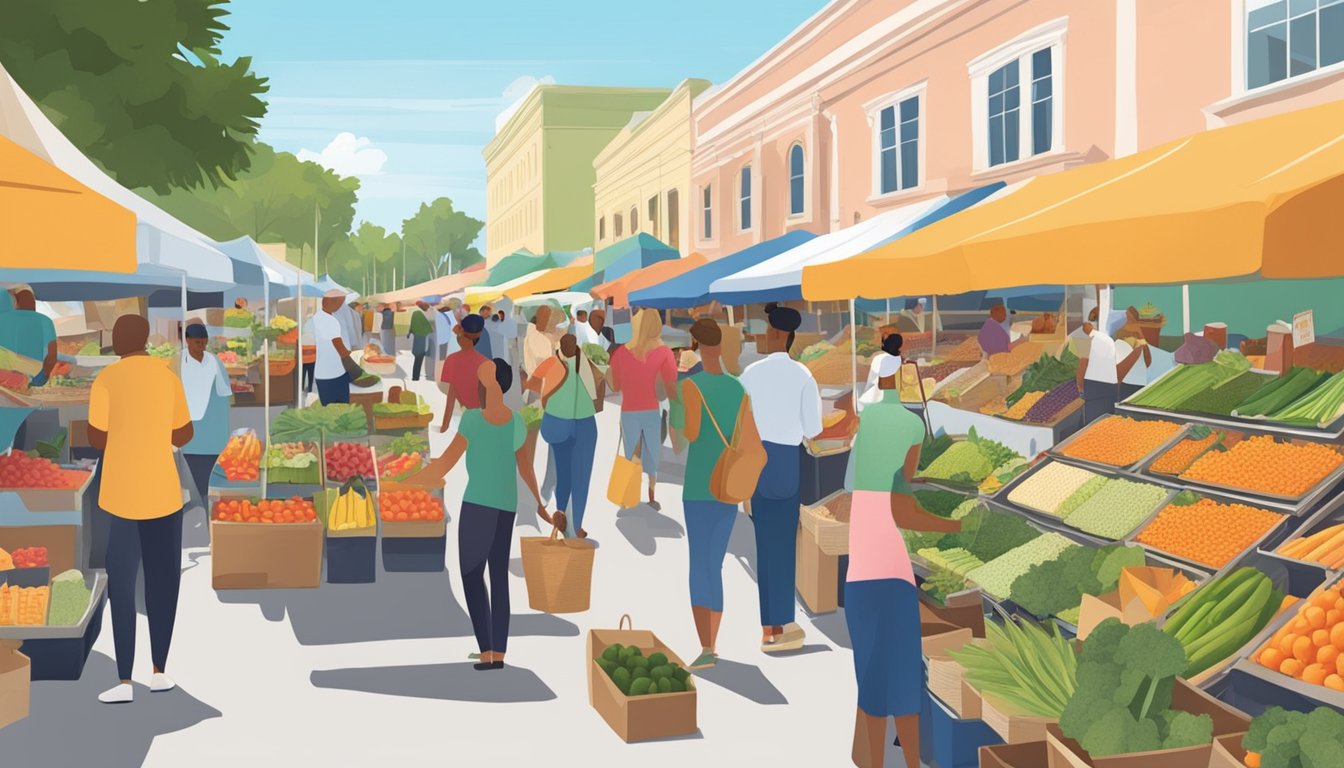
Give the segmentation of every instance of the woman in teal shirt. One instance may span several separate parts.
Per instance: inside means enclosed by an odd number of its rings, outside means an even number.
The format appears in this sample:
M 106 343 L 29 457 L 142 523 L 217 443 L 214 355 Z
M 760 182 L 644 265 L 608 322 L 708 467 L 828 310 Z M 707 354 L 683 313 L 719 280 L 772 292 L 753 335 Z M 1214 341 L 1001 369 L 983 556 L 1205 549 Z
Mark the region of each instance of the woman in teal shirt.
M 716 465 L 728 444 L 732 443 L 739 428 L 749 435 L 757 430 L 742 384 L 724 370 L 721 352 L 722 331 L 712 319 L 700 319 L 690 329 L 694 347 L 700 354 L 703 370 L 682 381 L 681 399 L 685 406 L 683 434 L 689 445 L 683 488 L 683 502 L 690 562 L 689 584 L 693 617 L 703 650 L 689 668 L 704 669 L 717 665 L 716 641 L 723 610 L 722 565 L 739 507 L 717 500 L 710 491 L 710 481 Z
M 555 460 L 556 480 L 555 507 L 566 514 L 568 535 L 584 538 L 588 535 L 582 525 L 587 502 L 597 438 L 596 414 L 599 395 L 596 377 L 591 364 L 581 352 L 574 334 L 566 334 L 560 340 L 560 348 L 555 357 L 538 367 L 533 388 L 541 389 L 544 414 L 540 429 L 541 436 L 551 448 Z
M 229 415 L 232 393 L 224 367 L 214 355 L 206 350 L 208 335 L 206 327 L 198 322 L 192 322 L 186 329 L 185 334 L 187 347 L 182 356 L 180 373 L 193 426 L 193 437 L 181 450 L 202 501 L 207 500 L 210 474 L 229 438 Z
M 458 538 L 463 590 L 478 646 L 480 660 L 473 668 L 484 671 L 502 669 L 507 648 L 510 614 L 508 586 L 512 536 L 518 501 L 516 480 L 520 475 L 536 502 L 538 515 L 548 522 L 552 521 L 541 499 L 529 457 L 523 451 L 526 428 L 520 415 L 511 411 L 504 401 L 504 394 L 512 387 L 513 373 L 508 363 L 498 358 L 481 366 L 479 379 L 484 407 L 463 412 L 457 434 L 445 453 L 423 470 L 404 481 L 408 484 L 425 486 L 442 483 L 444 477 L 465 453 L 468 481 L 463 495 Z M 490 585 L 487 593 L 484 575 L 488 567 Z

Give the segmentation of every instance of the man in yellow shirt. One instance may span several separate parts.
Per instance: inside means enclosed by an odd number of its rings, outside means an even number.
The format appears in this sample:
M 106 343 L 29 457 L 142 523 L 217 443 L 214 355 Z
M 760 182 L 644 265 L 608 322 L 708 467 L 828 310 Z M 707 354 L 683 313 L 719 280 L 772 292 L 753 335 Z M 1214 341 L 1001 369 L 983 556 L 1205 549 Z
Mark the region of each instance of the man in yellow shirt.
M 124 703 L 133 700 L 131 680 L 136 628 L 136 585 L 141 565 L 145 574 L 145 602 L 150 634 L 153 669 L 150 691 L 169 691 L 176 685 L 164 672 L 172 636 L 180 583 L 183 495 L 174 450 L 188 444 L 194 433 L 183 385 L 169 367 L 169 361 L 150 357 L 145 350 L 150 329 L 146 318 L 128 314 L 115 321 L 112 347 L 121 360 L 105 368 L 93 382 L 89 407 L 88 432 L 91 445 L 103 452 L 99 507 L 111 517 L 106 561 L 115 648 L 120 684 L 98 696 L 103 703 Z

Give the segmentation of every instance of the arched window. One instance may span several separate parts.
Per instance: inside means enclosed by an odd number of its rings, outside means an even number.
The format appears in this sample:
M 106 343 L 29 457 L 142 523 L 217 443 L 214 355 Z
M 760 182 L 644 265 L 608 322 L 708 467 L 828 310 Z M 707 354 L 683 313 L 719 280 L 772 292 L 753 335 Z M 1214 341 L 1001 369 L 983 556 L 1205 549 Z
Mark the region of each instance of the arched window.
M 745 165 L 740 172 L 739 215 L 739 229 L 744 231 L 751 229 L 752 223 L 752 170 L 750 165 Z
M 622 216 L 618 213 L 613 215 L 614 237 L 617 239 L 621 238 L 623 234 L 623 223 Z
M 630 231 L 632 235 L 639 231 L 639 225 L 638 208 L 633 205 L 629 212 L 630 227 Z
M 790 184 L 789 211 L 791 215 L 800 215 L 804 213 L 805 207 L 805 163 L 803 146 L 799 143 L 795 143 L 789 150 L 789 176 Z

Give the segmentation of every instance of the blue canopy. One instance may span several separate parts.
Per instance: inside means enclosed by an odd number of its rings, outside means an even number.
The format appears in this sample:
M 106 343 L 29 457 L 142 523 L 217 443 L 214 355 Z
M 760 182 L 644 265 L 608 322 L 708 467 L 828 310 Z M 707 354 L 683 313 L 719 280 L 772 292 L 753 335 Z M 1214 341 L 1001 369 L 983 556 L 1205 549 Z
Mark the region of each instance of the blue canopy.
M 594 256 L 594 270 L 592 275 L 574 286 L 572 290 L 585 292 L 602 283 L 618 279 L 633 271 L 647 267 L 657 262 L 680 258 L 680 252 L 647 233 L 640 233 L 598 251 Z
M 710 293 L 710 287 L 715 280 L 748 268 L 813 239 L 817 236 L 804 230 L 794 230 L 776 238 L 759 243 L 725 257 L 707 263 L 661 284 L 633 292 L 628 299 L 631 307 L 648 307 L 658 309 L 686 308 L 706 304 L 714 298 Z

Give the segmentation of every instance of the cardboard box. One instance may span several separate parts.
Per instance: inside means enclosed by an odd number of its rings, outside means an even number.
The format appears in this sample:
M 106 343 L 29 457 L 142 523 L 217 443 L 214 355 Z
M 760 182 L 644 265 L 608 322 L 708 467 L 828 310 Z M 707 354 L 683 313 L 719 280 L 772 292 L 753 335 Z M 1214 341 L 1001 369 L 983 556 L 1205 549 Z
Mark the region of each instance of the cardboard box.
M 671 662 L 685 668 L 686 664 L 651 631 L 626 628 L 630 619 L 622 617 L 620 629 L 593 629 L 588 632 L 585 660 L 590 704 L 623 741 L 629 742 L 668 738 L 696 733 L 698 729 L 697 718 L 697 691 L 693 688 L 684 692 L 630 697 L 623 694 L 596 661 L 607 647 L 613 644 L 635 645 L 645 657 L 655 652 L 663 652 Z
M 92 471 L 70 470 L 83 472 L 84 478 L 79 487 L 74 489 L 25 488 L 7 489 L 17 495 L 30 512 L 60 512 L 79 511 L 83 509 L 84 496 L 92 481 L 93 475 Z
M 147 315 L 147 300 L 142 297 L 131 297 L 122 299 L 103 301 L 87 301 L 84 306 L 85 312 L 85 324 L 88 329 L 105 331 L 110 333 L 114 326 L 116 319 L 123 315 L 132 314 L 143 316 Z
M 799 526 L 796 549 L 797 556 L 796 589 L 805 607 L 813 614 L 831 613 L 838 609 L 838 557 L 823 552 L 812 534 Z
M 1100 596 L 1083 595 L 1080 607 L 1077 638 L 1083 641 L 1101 622 L 1115 617 L 1130 626 L 1146 622 L 1166 613 L 1174 602 L 1196 587 L 1184 574 L 1171 567 L 1124 567 L 1117 590 Z
M 1186 768 L 1209 765 L 1213 749 L 1212 744 L 1193 747 L 1093 758 L 1075 741 L 1063 735 L 1056 722 L 1047 726 L 1048 768 Z M 1251 719 L 1243 713 L 1212 698 L 1183 679 L 1177 679 L 1172 695 L 1172 709 L 1199 714 L 1209 714 L 1213 721 L 1213 735 L 1216 741 L 1220 737 L 1247 732 Z
M 1046 726 L 1058 722 L 1053 718 L 1043 717 L 1019 713 L 1011 706 L 990 694 L 981 693 L 981 717 L 1006 743 L 1013 744 L 1040 741 L 1046 739 Z
M 57 574 L 78 566 L 77 555 L 79 542 L 80 526 L 72 525 L 46 525 L 42 526 L 0 526 L 0 547 L 11 553 L 18 548 L 39 546 L 47 548 L 50 573 Z
M 961 719 L 980 719 L 982 714 L 980 694 L 964 679 L 964 668 L 946 652 L 955 648 L 943 648 L 927 658 L 926 662 L 929 691 Z
M 945 656 L 947 651 L 954 648 L 959 648 L 970 642 L 973 636 L 971 630 L 940 623 L 933 623 L 921 622 L 922 652 L 925 659 L 937 656 Z
M 991 746 L 982 746 L 979 751 L 979 760 L 980 768 L 1043 768 L 1047 763 L 1047 746 L 1045 740 L 1015 744 L 1007 744 Z
M 942 606 L 930 603 L 924 599 L 925 595 L 921 590 L 920 610 L 921 622 L 939 622 L 970 629 L 974 637 L 985 637 L 985 611 L 982 596 L 976 589 L 972 594 L 950 596 L 948 605 Z
M 212 587 L 217 589 L 315 588 L 320 585 L 322 573 L 324 530 L 320 522 L 269 525 L 257 523 L 237 523 L 212 520 L 210 524 L 212 564 Z
M 31 677 L 31 663 L 27 656 L 19 652 L 20 641 L 0 640 L 0 729 L 27 717 L 29 712 Z
M 1209 764 L 1209 768 L 1245 768 L 1244 758 L 1247 750 L 1243 747 L 1244 732 L 1214 738 Z

